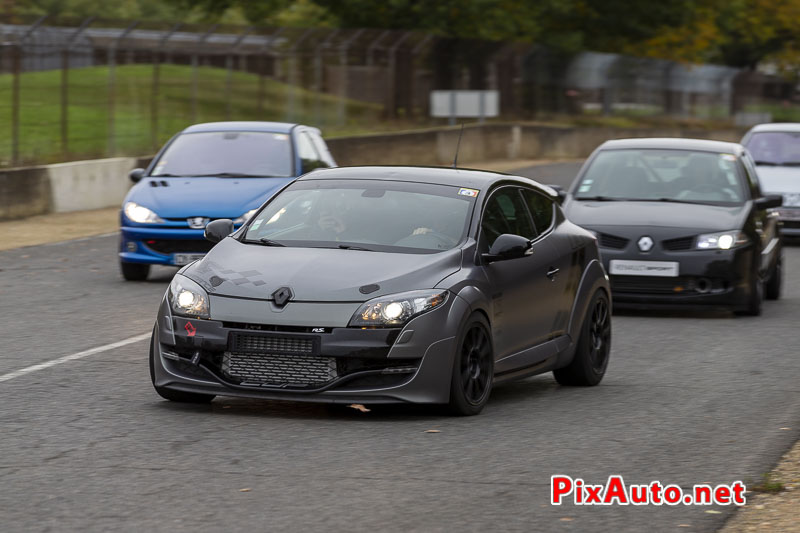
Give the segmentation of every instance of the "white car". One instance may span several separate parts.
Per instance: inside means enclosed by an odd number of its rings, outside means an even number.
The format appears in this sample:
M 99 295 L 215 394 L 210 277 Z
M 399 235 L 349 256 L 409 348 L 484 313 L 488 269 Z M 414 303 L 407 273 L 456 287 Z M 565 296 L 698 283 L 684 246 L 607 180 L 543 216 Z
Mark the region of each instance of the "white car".
M 762 190 L 765 194 L 779 194 L 783 196 L 783 206 L 777 210 L 782 224 L 782 235 L 800 238 L 800 123 L 771 123 L 757 125 L 750 129 L 743 138 L 741 142 L 748 150 L 755 161 Z

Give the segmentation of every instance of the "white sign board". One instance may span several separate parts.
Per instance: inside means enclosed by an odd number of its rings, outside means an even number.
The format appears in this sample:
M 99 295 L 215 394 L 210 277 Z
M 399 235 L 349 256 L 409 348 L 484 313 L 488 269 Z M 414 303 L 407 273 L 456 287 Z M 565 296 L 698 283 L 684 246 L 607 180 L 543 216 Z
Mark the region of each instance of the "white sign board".
M 499 93 L 495 90 L 480 91 L 466 90 L 457 90 L 455 91 L 431 91 L 430 96 L 430 112 L 432 117 L 495 117 L 499 115 Z

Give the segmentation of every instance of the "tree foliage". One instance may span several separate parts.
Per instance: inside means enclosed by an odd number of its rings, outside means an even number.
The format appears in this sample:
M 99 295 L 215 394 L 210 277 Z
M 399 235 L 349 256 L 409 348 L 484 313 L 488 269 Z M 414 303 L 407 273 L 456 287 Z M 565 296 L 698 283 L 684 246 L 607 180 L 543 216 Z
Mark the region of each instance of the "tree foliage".
M 363 27 L 418 30 L 459 39 L 509 40 L 540 43 L 567 52 L 590 50 L 631 54 L 694 62 L 715 62 L 749 69 L 766 60 L 788 67 L 800 64 L 800 0 L 494 0 L 115 0 L 23 0 L 12 3 L 18 13 L 82 17 L 100 14 L 105 17 L 241 23 L 264 25 Z

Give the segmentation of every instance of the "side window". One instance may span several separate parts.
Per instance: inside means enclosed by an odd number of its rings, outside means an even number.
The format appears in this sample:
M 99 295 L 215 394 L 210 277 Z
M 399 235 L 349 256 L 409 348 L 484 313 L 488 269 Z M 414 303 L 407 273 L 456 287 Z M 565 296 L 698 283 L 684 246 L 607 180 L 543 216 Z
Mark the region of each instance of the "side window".
M 540 235 L 546 232 L 552 224 L 554 212 L 553 205 L 553 201 L 543 195 L 528 189 L 523 189 L 522 192 L 533 219 L 537 235 Z
M 323 164 L 327 167 L 331 167 L 337 165 L 330 153 L 326 144 L 322 138 L 318 133 L 312 131 L 308 131 L 307 134 L 310 138 L 316 148 L 317 153 L 318 153 Z
M 519 235 L 532 240 L 535 236 L 535 232 L 526 208 L 519 193 L 519 189 L 515 187 L 503 187 L 491 195 L 486 205 L 481 224 L 481 247 L 489 249 L 498 236 L 506 233 Z
M 747 184 L 753 199 L 760 197 L 761 193 L 756 168 L 748 151 L 744 155 L 741 159 L 744 169 L 747 181 Z
M 297 153 L 301 160 L 301 173 L 305 173 L 320 167 L 324 167 L 327 166 L 321 160 L 308 135 L 304 132 L 300 132 L 299 134 L 296 134 L 296 141 Z

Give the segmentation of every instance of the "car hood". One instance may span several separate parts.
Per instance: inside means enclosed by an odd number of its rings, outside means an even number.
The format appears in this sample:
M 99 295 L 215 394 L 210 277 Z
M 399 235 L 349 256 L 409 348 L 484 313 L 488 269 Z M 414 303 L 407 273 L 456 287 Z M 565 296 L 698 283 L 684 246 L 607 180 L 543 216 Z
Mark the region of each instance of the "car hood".
M 758 176 L 761 187 L 763 193 L 767 194 L 800 193 L 800 167 L 762 166 L 757 167 Z
M 722 231 L 740 228 L 743 224 L 749 204 L 729 207 L 665 202 L 637 202 L 631 201 L 617 202 L 579 201 L 571 200 L 565 210 L 568 218 L 574 223 L 585 227 L 608 226 L 659 227 L 705 231 Z
M 132 201 L 149 208 L 162 218 L 183 218 L 197 216 L 213 218 L 237 218 L 247 211 L 258 207 L 294 178 L 219 178 L 215 177 L 163 178 L 147 177 L 134 186 L 128 194 L 125 201 Z
M 288 247 L 272 247 L 241 243 L 233 238 L 225 238 L 204 257 L 181 273 L 201 284 L 210 294 L 269 300 L 273 292 L 282 287 L 291 287 L 294 301 L 333 302 L 361 302 L 383 295 L 419 289 L 433 288 L 444 278 L 459 270 L 461 265 L 461 250 L 457 249 L 431 254 L 416 254 L 373 252 L 352 250 Z M 371 286 L 372 292 L 363 293 L 360 288 L 377 284 L 377 291 Z

